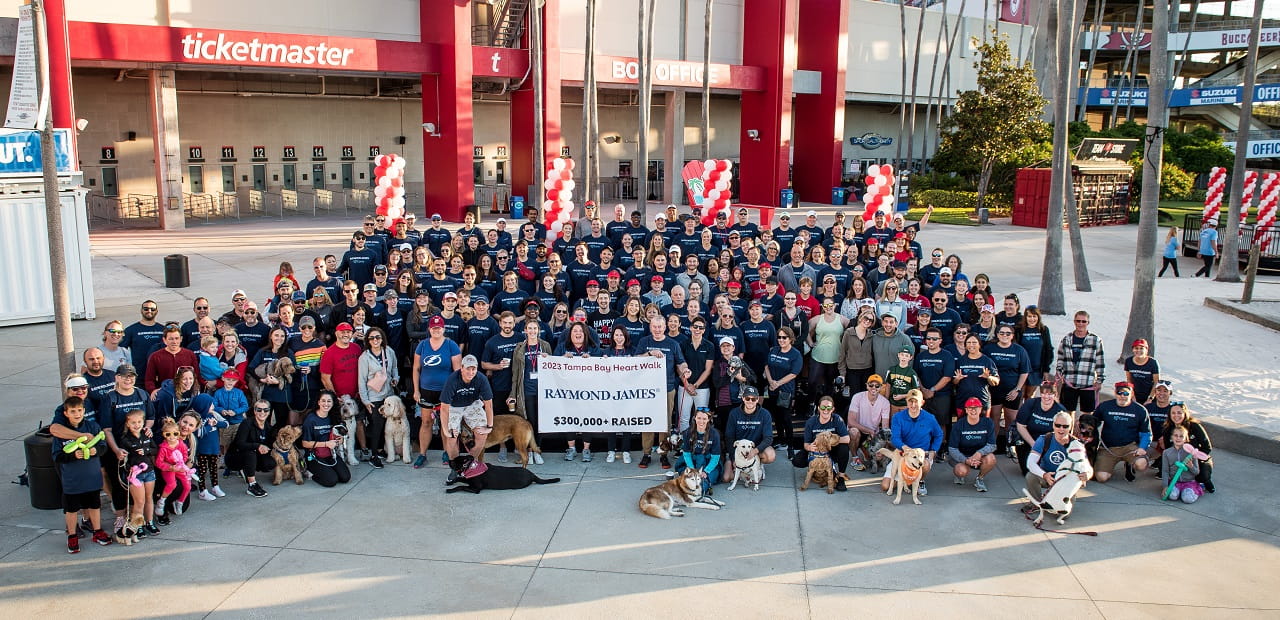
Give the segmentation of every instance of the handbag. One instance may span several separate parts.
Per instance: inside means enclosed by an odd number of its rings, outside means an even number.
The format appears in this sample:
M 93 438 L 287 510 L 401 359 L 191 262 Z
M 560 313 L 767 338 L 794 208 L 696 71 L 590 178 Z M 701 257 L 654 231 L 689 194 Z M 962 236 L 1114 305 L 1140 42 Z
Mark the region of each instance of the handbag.
M 775 401 L 776 404 L 779 408 L 786 409 L 791 408 L 794 395 L 794 391 L 782 391 L 780 390 L 776 392 Z
M 371 392 L 381 392 L 385 386 L 387 381 L 387 374 L 384 369 L 380 369 L 366 381 L 367 386 Z

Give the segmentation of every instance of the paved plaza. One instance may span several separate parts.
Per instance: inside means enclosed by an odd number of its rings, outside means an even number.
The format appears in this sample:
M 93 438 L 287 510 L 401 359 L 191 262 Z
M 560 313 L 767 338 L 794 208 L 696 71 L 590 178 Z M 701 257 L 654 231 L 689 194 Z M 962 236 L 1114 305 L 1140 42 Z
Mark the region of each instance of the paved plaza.
M 86 545 L 76 557 L 65 554 L 61 512 L 30 509 L 26 487 L 0 487 L 0 607 L 16 618 L 89 613 L 96 617 L 250 616 L 374 617 L 430 615 L 555 618 L 697 616 L 756 618 L 928 616 L 1276 618 L 1280 613 L 1280 464 L 1215 450 L 1217 492 L 1190 506 L 1159 501 L 1160 482 L 1147 474 L 1135 482 L 1089 483 L 1064 530 L 1098 532 L 1096 537 L 1036 531 L 1019 512 L 1022 484 L 1015 462 L 1002 456 L 985 493 L 954 485 L 943 467 L 933 472 L 924 506 L 892 506 L 871 475 L 855 472 L 848 493 L 798 492 L 802 472 L 785 463 L 771 464 L 762 490 L 715 490 L 728 507 L 666 522 L 643 516 L 635 505 L 641 491 L 662 479 L 661 469 L 617 464 L 565 462 L 554 452 L 534 471 L 562 482 L 518 491 L 444 495 L 445 469 L 436 458 L 422 471 L 397 462 L 378 472 L 360 464 L 349 484 L 326 490 L 313 483 L 270 487 L 267 499 L 250 499 L 238 479 L 225 482 L 228 498 L 198 504 L 154 538 L 132 547 Z M 135 320 L 140 299 L 159 301 L 161 320 L 190 318 L 192 298 L 205 295 L 220 313 L 236 287 L 264 300 L 281 259 L 305 266 L 310 257 L 342 249 L 355 221 L 289 220 L 200 227 L 179 234 L 144 231 L 103 232 L 93 235 L 97 320 L 75 322 L 77 351 L 95 343 L 108 319 Z M 1280 334 L 1203 306 L 1203 297 L 1239 297 L 1240 286 L 1169 276 L 1157 282 L 1158 333 L 1155 356 L 1197 416 L 1265 440 L 1280 437 Z M 48 418 L 59 394 L 51 324 L 0 328 L 0 385 L 7 403 L 0 411 L 0 476 L 13 480 L 23 470 L 23 438 Z M 1025 303 L 1035 303 L 1044 231 L 998 226 L 975 228 L 930 225 L 920 236 L 925 249 L 939 245 L 964 257 L 966 274 L 988 273 L 996 293 L 1018 292 Z M 1067 282 L 1068 309 L 1087 308 L 1107 346 L 1109 383 L 1122 376 L 1117 365 L 1132 286 L 1134 226 L 1084 231 L 1094 293 L 1081 294 Z M 177 250 L 190 256 L 193 288 L 164 289 L 161 257 Z M 1280 299 L 1278 280 L 1265 277 L 1257 296 Z M 1066 332 L 1067 317 L 1047 318 L 1055 340 Z M 1262 443 L 1274 462 L 1280 444 Z M 1194 272 L 1191 259 L 1183 259 L 1184 274 Z

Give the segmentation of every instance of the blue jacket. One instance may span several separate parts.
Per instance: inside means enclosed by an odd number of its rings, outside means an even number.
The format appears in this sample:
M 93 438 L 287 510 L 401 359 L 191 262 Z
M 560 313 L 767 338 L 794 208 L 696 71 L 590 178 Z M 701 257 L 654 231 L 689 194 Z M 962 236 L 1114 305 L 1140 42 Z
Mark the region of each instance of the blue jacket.
M 891 421 L 891 441 L 894 446 L 900 448 L 907 447 L 924 449 L 928 452 L 936 452 L 940 449 L 943 436 L 943 432 L 935 417 L 928 412 L 922 410 L 917 418 L 912 419 L 907 409 L 894 414 Z
M 213 397 L 207 394 L 199 394 L 191 401 L 192 409 L 201 416 L 201 423 L 195 432 L 197 439 L 196 455 L 216 455 L 220 453 L 220 446 L 218 429 L 225 428 L 229 426 L 225 419 L 213 411 Z M 209 424 L 210 419 L 216 421 L 214 425 Z
M 222 412 L 230 410 L 235 414 L 231 416 L 224 416 L 229 424 L 238 424 L 242 422 L 249 408 L 249 404 L 243 392 L 237 388 L 230 389 L 220 388 L 213 393 L 213 405 L 215 411 Z

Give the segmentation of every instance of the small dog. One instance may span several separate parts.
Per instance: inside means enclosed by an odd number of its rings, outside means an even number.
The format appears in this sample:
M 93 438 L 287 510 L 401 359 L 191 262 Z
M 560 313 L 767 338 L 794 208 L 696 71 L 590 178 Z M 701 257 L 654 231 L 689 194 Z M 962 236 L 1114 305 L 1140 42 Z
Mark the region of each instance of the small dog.
M 1092 477 L 1093 469 L 1087 456 L 1087 449 L 1080 440 L 1072 440 L 1068 445 L 1066 458 L 1055 472 L 1055 481 L 1046 491 L 1043 499 L 1036 499 L 1029 490 L 1024 487 L 1023 492 L 1033 505 L 1039 509 L 1039 515 L 1033 522 L 1038 527 L 1047 515 L 1058 515 L 1057 523 L 1062 526 L 1073 509 L 1075 496 L 1084 485 L 1084 481 L 1079 478 L 1079 474 L 1086 474 L 1086 477 Z
M 910 486 L 913 503 L 917 505 L 921 504 L 918 493 L 920 483 L 923 477 L 926 455 L 924 449 L 914 448 L 904 449 L 901 453 L 882 447 L 878 452 L 889 459 L 889 463 L 886 473 L 890 476 L 891 483 L 886 495 L 894 495 L 896 485 L 896 496 L 893 502 L 894 506 L 900 504 L 904 487 Z
M 889 446 L 889 442 L 891 438 L 891 431 L 888 429 L 879 429 L 877 433 L 869 437 L 864 438 L 861 445 L 861 450 L 870 457 L 865 464 L 869 473 L 873 475 L 879 473 L 881 466 L 885 464 L 885 459 L 879 453 L 881 449 Z
M 350 467 L 354 467 L 360 464 L 355 443 L 357 426 L 358 422 L 357 418 L 360 414 L 360 407 L 350 395 L 345 395 L 340 398 L 340 408 L 342 423 L 334 426 L 334 432 L 345 438 L 338 446 L 338 453 L 340 458 L 344 458 Z M 342 430 L 338 431 L 340 426 Z
M 520 465 L 527 468 L 530 460 L 529 456 L 530 452 L 541 454 L 541 451 L 535 440 L 531 423 L 521 416 L 512 414 L 494 415 L 492 429 L 487 438 L 485 448 L 489 448 L 503 443 L 508 440 L 512 440 L 519 456 Z M 460 434 L 460 443 L 465 446 L 474 446 L 474 435 L 465 422 L 461 425 Z M 479 461 L 483 463 L 483 452 Z
M 811 482 L 816 482 L 820 487 L 825 486 L 828 494 L 834 493 L 837 477 L 829 452 L 839 443 L 839 437 L 830 431 L 825 431 L 814 438 L 813 443 L 815 450 L 810 452 L 808 466 L 805 479 L 800 487 L 800 491 L 805 491 Z
M 453 493 L 463 491 L 478 495 L 483 489 L 500 490 L 522 489 L 534 484 L 549 484 L 560 482 L 559 478 L 541 478 L 524 468 L 494 466 L 490 467 L 466 452 L 450 460 L 450 467 L 459 477 L 445 493 Z
M 683 434 L 676 428 L 672 428 L 663 440 L 658 444 L 659 454 L 667 455 L 673 459 L 681 459 L 683 452 Z
M 272 484 L 276 486 L 280 485 L 284 479 L 291 478 L 299 485 L 304 484 L 305 480 L 304 472 L 305 466 L 295 442 L 301 434 L 301 429 L 297 426 L 283 426 L 278 432 L 271 450 L 271 455 L 276 464 Z
M 734 442 L 733 457 L 734 475 L 732 483 L 728 486 L 728 490 L 733 490 L 741 477 L 745 477 L 744 485 L 752 487 L 753 490 L 758 491 L 763 477 L 763 468 L 754 442 L 746 439 L 741 439 Z
M 403 402 L 398 396 L 392 395 L 387 398 L 379 410 L 386 420 L 384 435 L 385 451 L 387 455 L 386 463 L 396 462 L 398 447 L 404 463 L 411 462 L 411 446 L 409 432 L 409 427 L 406 417 L 406 412 Z
M 296 368 L 291 358 L 285 357 L 276 360 L 267 364 L 266 376 L 275 378 L 279 385 L 288 390 L 287 386 L 291 385 Z M 252 381 L 252 390 L 254 399 L 260 399 L 263 388 L 265 384 L 257 380 L 252 372 L 247 373 Z
M 641 496 L 638 503 L 640 511 L 649 516 L 662 519 L 669 519 L 674 516 L 685 517 L 684 506 L 713 510 L 720 510 L 725 504 L 708 496 L 704 496 L 702 490 L 702 470 L 689 468 L 679 475 L 644 491 Z
M 1096 462 L 1099 443 L 1097 439 L 1097 430 L 1099 423 L 1098 418 L 1091 414 L 1081 414 L 1077 419 L 1073 435 L 1077 439 L 1083 444 L 1090 463 Z
M 140 513 L 136 513 L 125 519 L 121 528 L 116 531 L 113 536 L 115 543 L 130 546 L 139 541 L 138 532 L 145 525 L 145 517 Z

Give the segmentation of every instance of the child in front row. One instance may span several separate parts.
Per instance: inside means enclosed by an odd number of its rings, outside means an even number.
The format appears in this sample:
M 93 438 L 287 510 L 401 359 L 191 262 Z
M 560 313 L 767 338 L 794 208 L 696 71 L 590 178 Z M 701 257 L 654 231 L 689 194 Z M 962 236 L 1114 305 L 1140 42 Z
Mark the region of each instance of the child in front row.
M 162 439 L 160 443 L 156 460 L 156 466 L 164 483 L 160 496 L 156 503 L 156 513 L 165 514 L 166 499 L 180 486 L 181 492 L 172 505 L 172 514 L 181 515 L 183 511 L 183 505 L 191 491 L 191 469 L 188 465 L 189 455 L 187 442 L 182 441 L 178 425 L 171 419 L 166 419 L 161 432 Z
M 101 527 L 100 517 L 101 502 L 100 495 L 103 484 L 101 465 L 97 457 L 99 446 L 106 447 L 106 442 L 100 441 L 92 447 L 64 452 L 64 446 L 77 440 L 65 440 L 54 437 L 52 445 L 53 456 L 57 463 L 62 484 L 62 502 L 68 535 L 67 552 L 74 554 L 80 552 L 77 529 L 77 513 L 82 510 L 87 511 L 93 532 L 93 541 L 103 546 L 112 544 L 112 539 Z M 101 432 L 101 428 L 93 421 L 85 419 L 86 408 L 82 397 L 72 396 L 63 401 L 63 413 L 67 420 L 67 427 L 80 435 L 88 443 Z
M 138 517 L 143 517 L 144 525 L 137 530 L 138 538 L 159 535 L 159 530 L 154 520 L 154 501 L 153 496 L 156 477 L 154 457 L 157 452 L 156 445 L 152 438 L 144 434 L 145 414 L 141 409 L 127 412 L 124 433 L 115 439 L 117 446 L 126 452 L 125 462 L 126 482 L 130 499 L 130 521 L 136 521 Z
M 1162 457 L 1163 480 L 1167 481 L 1173 489 L 1167 498 L 1172 501 L 1181 501 L 1187 504 L 1195 503 L 1204 493 L 1204 487 L 1195 479 L 1200 472 L 1200 463 L 1191 446 L 1187 445 L 1189 434 L 1185 427 L 1174 427 L 1171 433 L 1172 445 L 1163 452 Z M 1173 476 L 1180 461 L 1186 467 L 1175 481 Z

